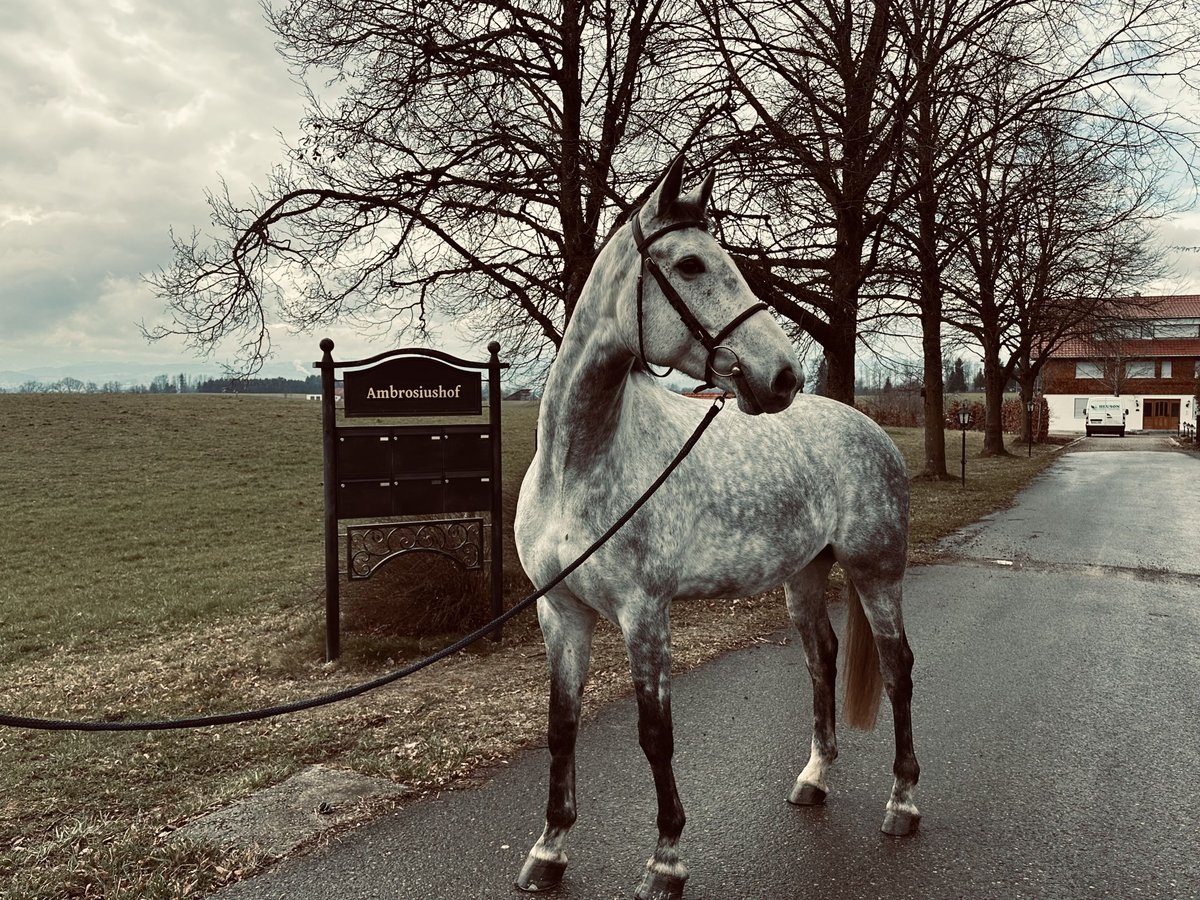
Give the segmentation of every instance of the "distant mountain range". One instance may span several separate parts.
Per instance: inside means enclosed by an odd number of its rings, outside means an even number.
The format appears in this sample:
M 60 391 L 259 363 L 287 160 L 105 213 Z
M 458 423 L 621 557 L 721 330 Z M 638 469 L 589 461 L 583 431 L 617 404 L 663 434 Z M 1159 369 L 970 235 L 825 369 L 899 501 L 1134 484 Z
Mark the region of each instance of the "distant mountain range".
M 120 383 L 125 388 L 138 385 L 148 385 L 158 376 L 166 374 L 174 383 L 182 373 L 190 381 L 197 378 L 218 378 L 224 376 L 219 366 L 191 361 L 155 363 L 118 362 L 83 362 L 50 366 L 41 366 L 20 370 L 0 370 L 0 390 L 12 390 L 32 381 L 51 385 L 65 378 L 74 378 L 86 384 L 90 382 L 100 386 L 110 382 Z M 259 376 L 303 379 L 316 370 L 303 372 L 292 363 L 278 362 L 266 366 Z

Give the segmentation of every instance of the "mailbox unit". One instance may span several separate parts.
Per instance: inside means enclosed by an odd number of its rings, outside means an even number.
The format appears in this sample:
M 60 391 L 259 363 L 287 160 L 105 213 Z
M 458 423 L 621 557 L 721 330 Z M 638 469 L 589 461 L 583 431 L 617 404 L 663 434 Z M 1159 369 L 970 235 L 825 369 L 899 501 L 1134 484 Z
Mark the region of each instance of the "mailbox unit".
M 340 588 L 338 528 L 339 520 L 418 516 L 487 511 L 491 514 L 491 585 L 493 616 L 502 612 L 502 507 L 500 425 L 500 370 L 508 365 L 499 361 L 499 343 L 489 343 L 490 361 L 482 363 L 463 360 L 435 350 L 411 349 L 392 351 L 366 360 L 334 362 L 332 340 L 321 341 L 322 360 L 313 366 L 321 370 L 325 472 L 325 533 L 327 630 L 326 659 L 333 660 L 340 653 Z M 345 367 L 344 416 L 350 418 L 431 417 L 482 413 L 482 369 L 489 371 L 489 420 L 487 424 L 338 426 L 336 417 L 335 372 Z M 379 533 L 388 523 L 347 526 L 348 560 L 355 530 Z M 462 529 L 463 518 L 399 524 Z M 369 577 L 372 567 L 362 575 L 350 570 L 350 577 Z M 427 548 L 415 547 L 398 550 L 393 555 Z

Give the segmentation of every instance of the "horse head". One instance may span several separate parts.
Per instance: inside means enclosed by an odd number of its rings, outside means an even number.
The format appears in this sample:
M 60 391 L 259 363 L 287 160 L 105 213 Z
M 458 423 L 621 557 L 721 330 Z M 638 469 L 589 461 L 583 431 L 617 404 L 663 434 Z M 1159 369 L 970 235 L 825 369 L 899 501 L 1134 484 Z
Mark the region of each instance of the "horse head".
M 706 214 L 716 172 L 710 171 L 692 191 L 682 196 L 683 157 L 673 161 L 644 206 L 635 214 L 626 229 L 642 262 L 637 291 L 620 315 L 636 341 L 633 351 L 644 363 L 670 366 L 735 394 L 740 410 L 750 414 L 777 412 L 789 407 L 800 385 L 798 363 L 790 340 L 749 287 L 732 259 L 707 230 Z

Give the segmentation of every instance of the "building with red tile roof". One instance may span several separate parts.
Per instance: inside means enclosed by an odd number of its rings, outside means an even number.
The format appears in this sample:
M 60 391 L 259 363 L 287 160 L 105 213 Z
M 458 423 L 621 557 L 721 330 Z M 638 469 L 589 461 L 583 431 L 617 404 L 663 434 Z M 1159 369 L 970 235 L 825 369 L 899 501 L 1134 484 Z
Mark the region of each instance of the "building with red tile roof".
M 1200 294 L 1129 299 L 1125 320 L 1090 337 L 1069 339 L 1051 353 L 1042 373 L 1042 389 L 1050 411 L 1050 430 L 1084 433 L 1088 427 L 1084 414 L 1089 397 L 1121 397 L 1126 431 L 1179 430 L 1183 423 L 1195 423 L 1197 415 L 1196 384 L 1200 371 Z

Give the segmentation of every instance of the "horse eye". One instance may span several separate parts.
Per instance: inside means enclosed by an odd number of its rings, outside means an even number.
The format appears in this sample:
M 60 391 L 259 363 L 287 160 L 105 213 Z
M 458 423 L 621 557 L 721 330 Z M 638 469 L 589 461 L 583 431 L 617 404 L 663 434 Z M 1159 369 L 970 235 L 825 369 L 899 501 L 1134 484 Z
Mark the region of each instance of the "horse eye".
M 701 274 L 706 270 L 704 262 L 699 257 L 693 256 L 687 256 L 680 260 L 676 264 L 676 269 L 682 274 L 686 276 L 695 276 Z

